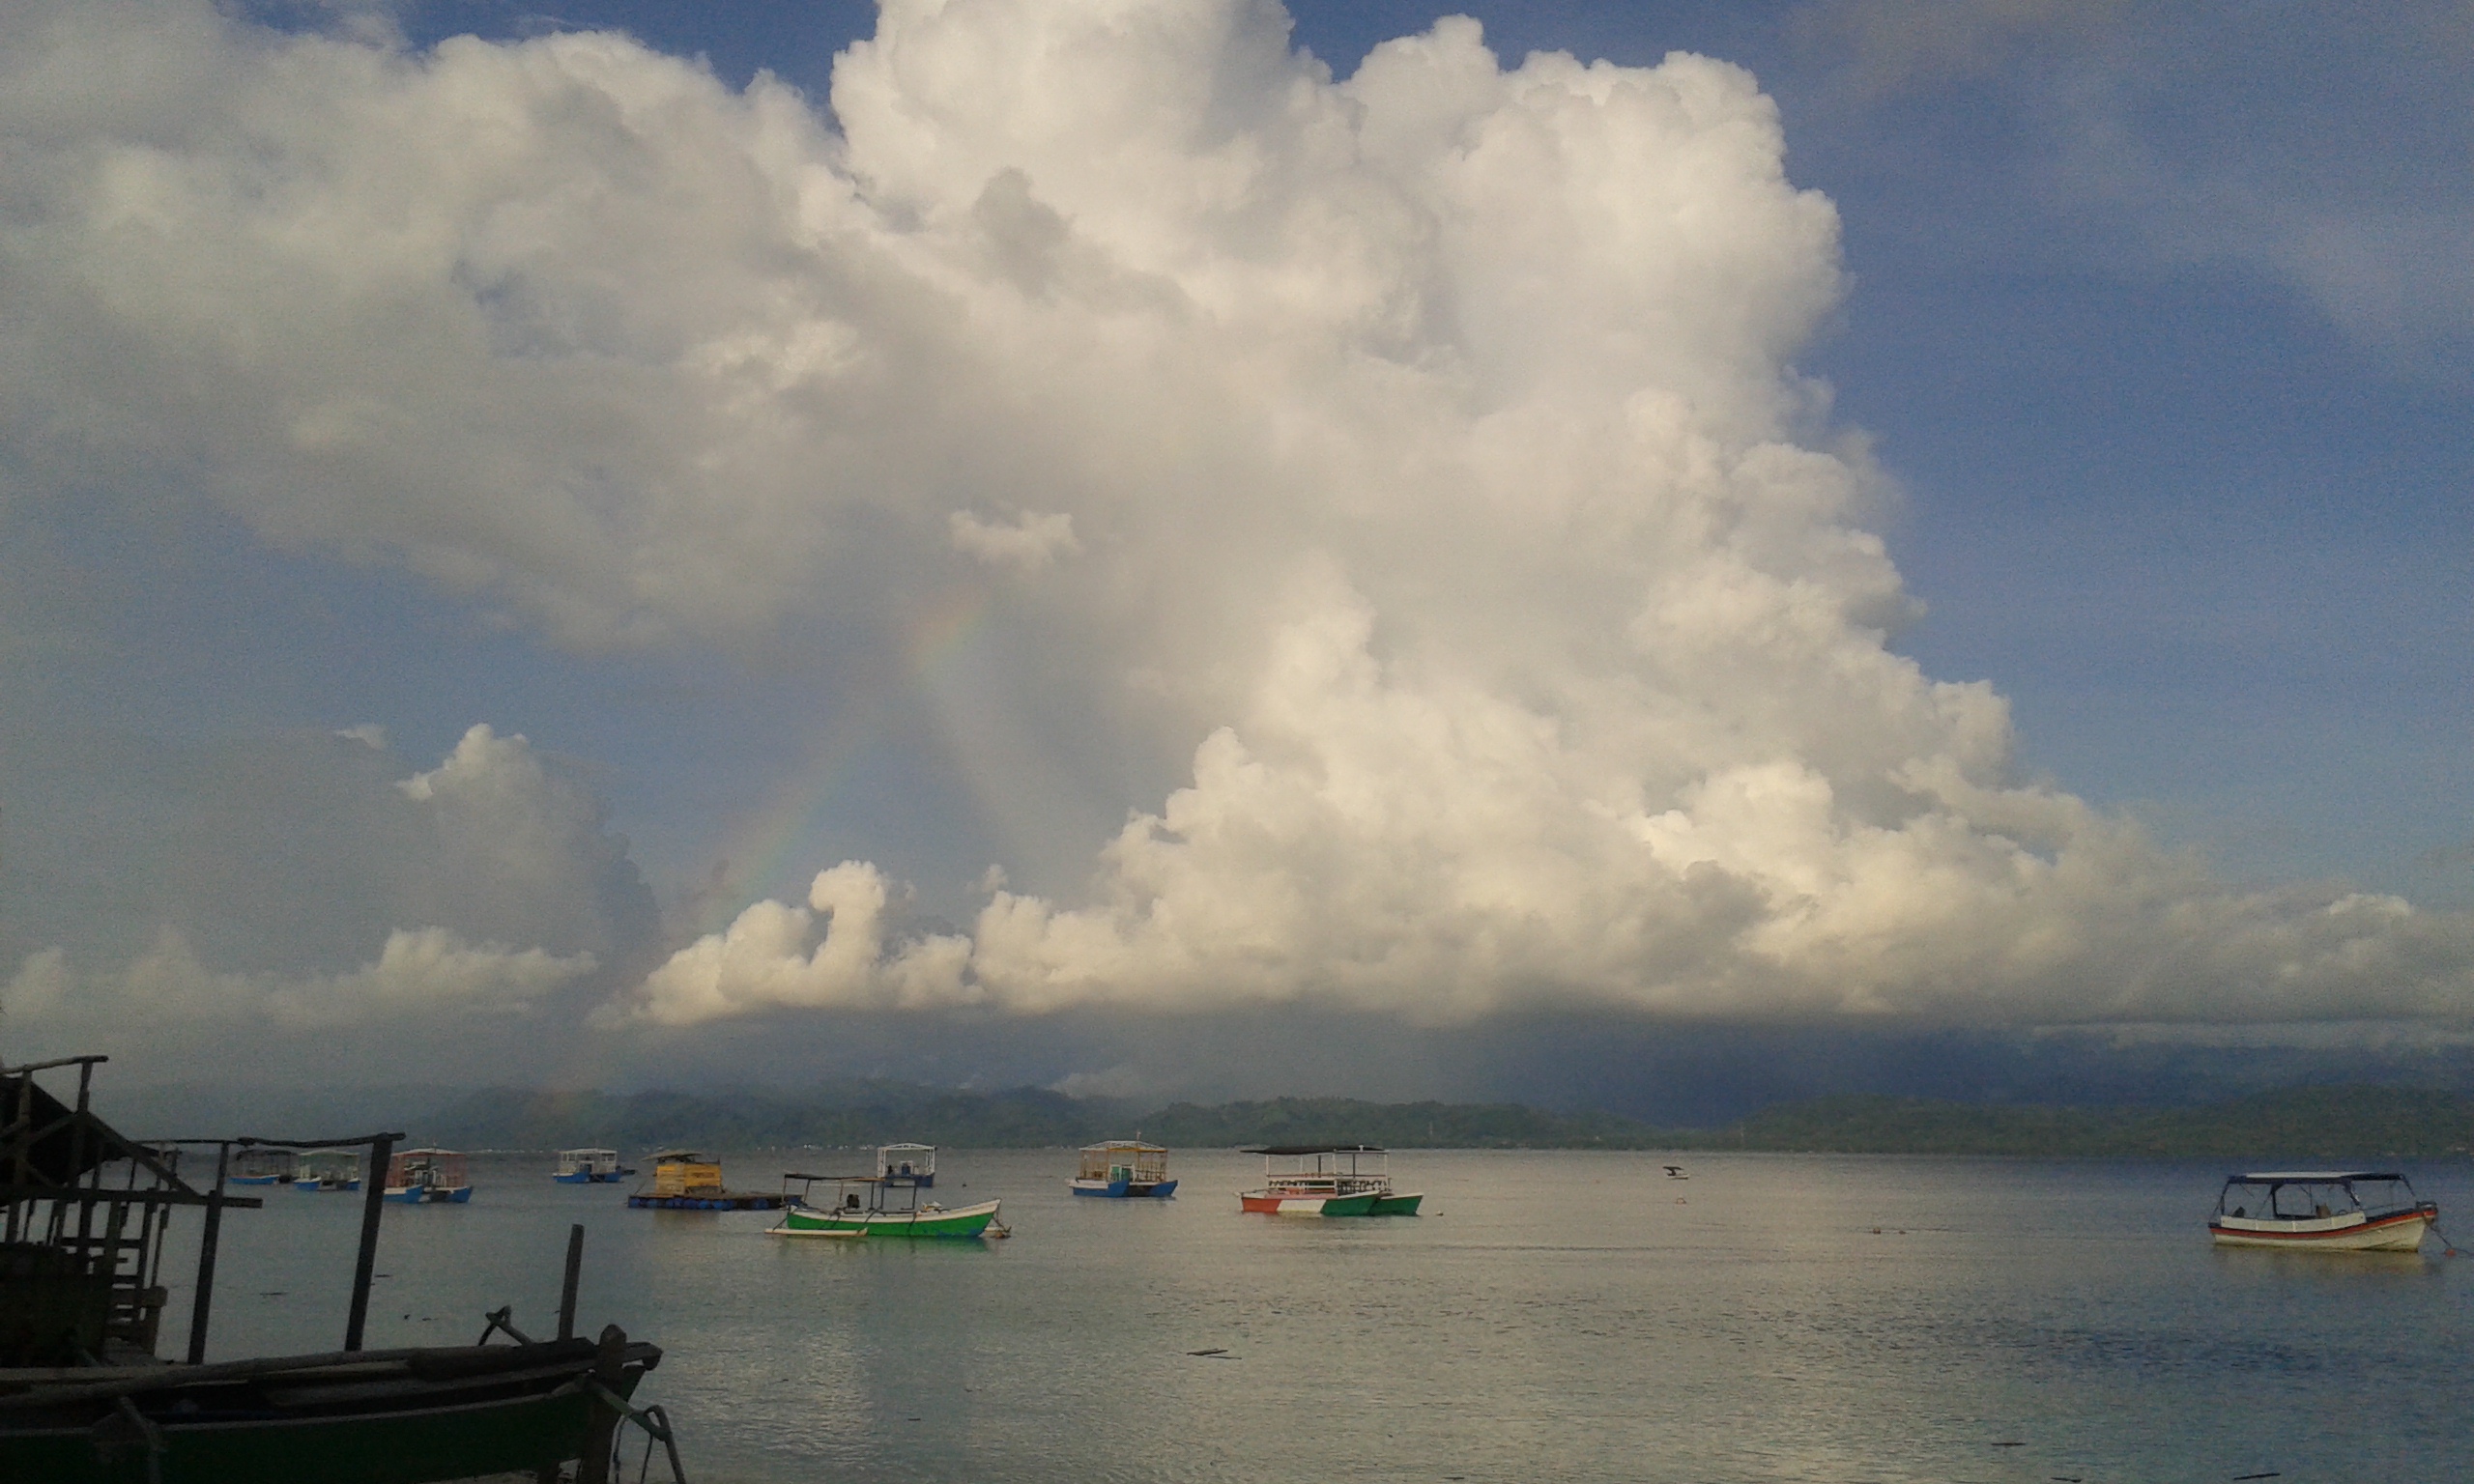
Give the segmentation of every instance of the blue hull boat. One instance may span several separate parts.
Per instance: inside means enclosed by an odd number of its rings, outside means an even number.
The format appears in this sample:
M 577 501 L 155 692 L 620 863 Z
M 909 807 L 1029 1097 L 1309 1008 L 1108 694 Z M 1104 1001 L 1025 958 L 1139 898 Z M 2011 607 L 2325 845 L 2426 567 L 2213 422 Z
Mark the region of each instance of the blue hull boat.
M 425 1185 L 401 1188 L 390 1187 L 383 1192 L 382 1199 L 387 1202 L 404 1204 L 459 1204 L 469 1202 L 473 1189 L 470 1185 L 454 1186 Z
M 1172 1179 L 1153 1184 L 1137 1184 L 1132 1181 L 1087 1182 L 1079 1180 L 1069 1183 L 1073 1193 L 1078 1196 L 1111 1198 L 1165 1198 L 1173 1196 L 1178 1182 Z

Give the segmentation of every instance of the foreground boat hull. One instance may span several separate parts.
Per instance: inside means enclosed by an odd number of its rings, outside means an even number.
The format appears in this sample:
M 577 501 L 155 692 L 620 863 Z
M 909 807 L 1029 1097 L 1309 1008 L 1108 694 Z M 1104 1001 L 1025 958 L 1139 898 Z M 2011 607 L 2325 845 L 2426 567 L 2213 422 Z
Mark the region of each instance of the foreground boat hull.
M 2209 1224 L 2215 1243 L 2223 1246 L 2290 1250 L 2411 1252 L 2419 1250 L 2432 1218 L 2428 1213 L 2414 1212 L 2380 1219 L 2332 1226 L 2324 1219 L 2294 1222 L 2283 1229 L 2267 1228 L 2265 1223 L 2236 1228 L 2216 1220 Z
M 968 1207 L 902 1213 L 842 1212 L 796 1206 L 786 1211 L 782 1223 L 768 1230 L 772 1235 L 791 1237 L 857 1237 L 934 1240 L 979 1238 L 996 1218 L 1001 1201 L 992 1201 Z
M 143 1437 L 114 1438 L 105 1402 L 47 1414 L 0 1417 L 0 1478 L 58 1484 L 110 1484 L 152 1477 L 163 1484 L 222 1484 L 242 1480 L 282 1480 L 289 1484 L 419 1484 L 503 1473 L 531 1473 L 584 1455 L 592 1433 L 614 1425 L 613 1413 L 597 1408 L 585 1374 L 591 1362 L 589 1344 L 570 1345 L 555 1364 L 444 1382 L 360 1383 L 299 1378 L 276 1386 L 168 1388 L 140 1398 L 140 1409 L 158 1447 L 151 1470 Z M 614 1390 L 630 1396 L 649 1363 L 639 1354 L 622 1371 Z M 392 1389 L 400 1406 L 372 1402 L 368 1392 Z
M 1378 1196 L 1367 1213 L 1373 1215 L 1417 1215 L 1423 1199 L 1422 1191 L 1413 1193 L 1386 1194 Z

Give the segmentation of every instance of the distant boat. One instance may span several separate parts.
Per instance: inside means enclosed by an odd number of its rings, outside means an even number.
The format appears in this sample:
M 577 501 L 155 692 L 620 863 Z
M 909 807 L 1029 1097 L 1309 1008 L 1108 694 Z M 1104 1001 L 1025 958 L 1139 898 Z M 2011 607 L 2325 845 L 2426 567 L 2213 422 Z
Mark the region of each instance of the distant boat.
M 921 1188 L 934 1187 L 936 1151 L 934 1146 L 911 1143 L 898 1143 L 880 1147 L 877 1156 L 877 1175 L 885 1179 L 906 1181 Z
M 575 1184 L 612 1183 L 636 1174 L 635 1169 L 622 1167 L 617 1151 L 606 1149 L 571 1149 L 559 1152 L 557 1164 L 552 1179 L 558 1183 Z
M 292 1183 L 296 1178 L 297 1156 L 291 1150 L 261 1147 L 251 1147 L 241 1150 L 233 1156 L 231 1173 L 227 1177 L 227 1184 L 239 1185 L 268 1185 Z
M 654 1177 L 650 1186 L 641 1186 L 626 1197 L 629 1208 L 688 1211 L 773 1210 L 781 1208 L 785 1197 L 771 1192 L 733 1192 L 724 1185 L 719 1162 L 705 1155 L 686 1150 L 672 1150 L 653 1155 Z
M 933 1177 L 934 1149 L 920 1145 L 896 1145 L 879 1151 L 876 1174 L 837 1176 L 791 1172 L 784 1175 L 785 1214 L 769 1234 L 783 1237 L 939 1239 L 971 1239 L 1005 1231 L 995 1224 L 1001 1201 L 994 1200 L 950 1209 L 919 1197 Z M 814 1198 L 815 1184 L 831 1184 L 834 1191 L 821 1203 Z M 795 1194 L 789 1189 L 793 1181 L 801 1185 Z
M 1134 1140 L 1110 1140 L 1082 1148 L 1077 1175 L 1068 1184 L 1076 1196 L 1166 1198 L 1172 1196 L 1178 1183 L 1166 1174 L 1166 1148 Z
M 2208 1227 L 2217 1245 L 2330 1251 L 2416 1251 L 2438 1214 L 2436 1204 L 2419 1199 L 2402 1173 L 2369 1171 L 2301 1171 L 2229 1175 Z
M 1688 1176 L 1681 1166 L 1675 1165 L 1666 1165 L 1662 1167 L 1667 1177 L 1671 1179 L 1688 1179 Z
M 1242 1210 L 1251 1213 L 1314 1216 L 1416 1215 L 1424 1194 L 1395 1192 L 1388 1171 L 1388 1151 L 1372 1145 L 1325 1145 L 1251 1147 L 1241 1152 L 1265 1156 L 1265 1183 L 1262 1188 L 1240 1193 Z M 1274 1161 L 1286 1161 L 1286 1168 L 1275 1170 Z
M 420 1148 L 394 1153 L 389 1161 L 382 1199 L 402 1204 L 461 1204 L 469 1201 L 473 1190 L 465 1172 L 465 1156 L 458 1152 L 433 1148 Z
M 359 1192 L 361 1183 L 360 1155 L 355 1151 L 340 1149 L 318 1149 L 302 1152 L 292 1185 L 296 1191 L 320 1192 Z

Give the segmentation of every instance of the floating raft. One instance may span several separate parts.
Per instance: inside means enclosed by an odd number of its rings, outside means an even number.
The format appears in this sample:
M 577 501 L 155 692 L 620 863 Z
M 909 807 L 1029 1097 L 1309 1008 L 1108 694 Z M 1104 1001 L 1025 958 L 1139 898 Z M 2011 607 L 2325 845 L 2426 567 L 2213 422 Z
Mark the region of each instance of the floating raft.
M 640 1186 L 626 1198 L 628 1207 L 638 1209 L 710 1211 L 771 1211 L 781 1209 L 787 1197 L 781 1192 L 754 1193 L 730 1191 L 725 1187 L 719 1163 L 703 1155 L 683 1150 L 673 1150 L 654 1155 L 655 1176 L 649 1186 Z
M 715 1211 L 773 1211 L 783 1208 L 785 1198 L 779 1193 L 720 1192 L 712 1193 L 665 1195 L 648 1193 L 631 1194 L 627 1199 L 628 1208 L 636 1209 Z

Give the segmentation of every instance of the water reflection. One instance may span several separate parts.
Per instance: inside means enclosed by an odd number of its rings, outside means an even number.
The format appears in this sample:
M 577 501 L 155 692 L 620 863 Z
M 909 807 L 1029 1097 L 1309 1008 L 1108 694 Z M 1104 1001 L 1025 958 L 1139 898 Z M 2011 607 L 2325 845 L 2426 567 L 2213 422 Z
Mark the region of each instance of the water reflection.
M 567 1222 L 588 1224 L 584 1322 L 615 1321 L 671 1351 L 647 1389 L 677 1418 L 699 1481 L 773 1479 L 827 1470 L 843 1480 L 1370 1478 L 1741 1480 L 2221 1477 L 2263 1470 L 2341 1477 L 2390 1465 L 2442 1477 L 2474 1473 L 2463 1419 L 2474 1384 L 2429 1360 L 2462 1344 L 2471 1264 L 2390 1254 L 2304 1254 L 2213 1248 L 2202 1225 L 2221 1174 L 2197 1167 L 1698 1155 L 1682 1188 L 1647 1155 L 1400 1154 L 1395 1172 L 1428 1192 L 1427 1216 L 1321 1221 L 1240 1214 L 1234 1196 L 1260 1169 L 1237 1154 L 1179 1153 L 1174 1201 L 1079 1201 L 1065 1192 L 1072 1152 L 949 1153 L 945 1167 L 978 1198 L 1000 1194 L 1016 1237 L 1003 1242 L 791 1241 L 765 1236 L 770 1214 L 624 1211 L 622 1187 L 555 1186 L 538 1159 L 475 1160 L 473 1205 L 388 1210 L 370 1344 L 470 1340 L 485 1309 L 512 1301 L 520 1324 L 548 1327 Z M 340 1333 L 357 1208 L 298 1196 L 231 1221 L 213 1354 L 329 1347 Z M 2415 1176 L 2449 1210 L 2474 1198 L 2457 1165 Z

